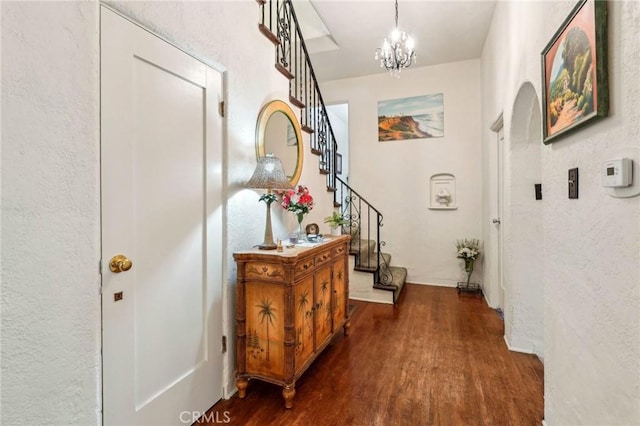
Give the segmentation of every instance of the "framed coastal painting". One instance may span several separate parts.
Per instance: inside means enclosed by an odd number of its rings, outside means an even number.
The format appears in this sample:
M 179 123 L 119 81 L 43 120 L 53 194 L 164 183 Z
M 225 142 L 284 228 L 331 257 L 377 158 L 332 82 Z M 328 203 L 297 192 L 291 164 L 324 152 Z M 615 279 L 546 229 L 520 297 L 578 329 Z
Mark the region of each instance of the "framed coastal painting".
M 607 6 L 604 0 L 580 0 L 541 53 L 542 59 L 543 134 L 543 140 L 545 144 L 553 142 L 558 138 L 568 134 L 608 114 L 607 38 Z
M 412 139 L 444 137 L 444 112 L 443 93 L 425 95 L 392 100 L 378 101 L 378 141 L 392 141 Z

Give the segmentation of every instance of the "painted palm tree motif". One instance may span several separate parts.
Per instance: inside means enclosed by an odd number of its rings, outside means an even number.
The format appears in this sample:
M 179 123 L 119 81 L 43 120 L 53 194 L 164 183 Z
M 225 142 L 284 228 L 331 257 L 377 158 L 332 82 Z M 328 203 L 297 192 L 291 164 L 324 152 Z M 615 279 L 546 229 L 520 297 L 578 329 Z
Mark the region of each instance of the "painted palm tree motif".
M 337 292 L 338 291 L 334 289 L 333 297 L 334 301 L 333 307 L 334 306 L 334 311 L 339 311 L 340 307 L 340 301 Z M 338 281 L 342 281 L 344 271 L 340 269 L 340 270 L 337 271 L 337 277 Z
M 332 317 L 332 313 L 331 304 L 327 304 L 326 307 L 326 313 L 325 322 L 328 326 L 330 324 Z
M 298 300 L 298 311 L 304 314 L 303 320 L 303 324 L 305 329 L 309 330 L 309 334 L 311 334 L 310 325 L 308 319 L 311 313 L 308 309 L 309 302 L 308 295 L 308 291 L 304 291 L 300 296 Z M 304 339 L 302 342 L 302 350 L 304 350 Z
M 270 362 L 270 351 L 269 328 L 269 323 L 274 327 L 275 311 L 276 311 L 272 306 L 272 301 L 263 299 L 259 305 L 256 306 L 260 308 L 258 314 L 260 317 L 260 324 L 266 323 L 266 338 L 267 342 L 266 355 L 266 360 Z M 265 319 L 267 320 L 265 323 Z
M 249 329 L 246 341 L 247 349 L 248 347 L 249 354 L 252 358 L 257 359 L 261 352 L 265 352 L 263 348 L 261 348 L 259 338 L 257 334 L 256 330 Z
M 320 290 L 321 288 L 322 299 L 324 300 L 326 292 L 328 291 L 328 287 L 329 283 L 326 279 L 323 279 L 322 283 L 321 281 L 321 285 Z
M 329 290 L 329 282 L 325 279 L 322 280 L 320 288 L 321 292 L 321 302 L 325 310 L 326 316 L 325 323 L 329 323 L 327 322 L 330 321 L 330 303 L 325 303 L 326 299 L 326 294 Z
M 298 355 L 303 349 L 303 342 L 300 337 L 303 329 L 300 327 L 296 329 L 295 348 L 295 354 Z

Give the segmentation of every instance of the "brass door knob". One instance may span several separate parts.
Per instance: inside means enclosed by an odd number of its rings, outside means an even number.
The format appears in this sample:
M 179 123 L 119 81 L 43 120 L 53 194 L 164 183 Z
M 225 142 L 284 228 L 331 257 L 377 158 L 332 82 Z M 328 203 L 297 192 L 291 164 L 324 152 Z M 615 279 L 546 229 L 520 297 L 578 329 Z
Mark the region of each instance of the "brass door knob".
M 112 272 L 117 273 L 128 271 L 132 266 L 132 262 L 124 255 L 120 254 L 116 255 L 110 260 L 109 267 Z

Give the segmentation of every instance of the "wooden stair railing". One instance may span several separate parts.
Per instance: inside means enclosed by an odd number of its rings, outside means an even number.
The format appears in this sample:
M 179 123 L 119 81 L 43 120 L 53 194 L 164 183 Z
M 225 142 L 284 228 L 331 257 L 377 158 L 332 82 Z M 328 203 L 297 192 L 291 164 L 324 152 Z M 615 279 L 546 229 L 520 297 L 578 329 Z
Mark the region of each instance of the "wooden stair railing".
M 329 191 L 335 191 L 335 169 L 337 149 L 337 143 L 317 81 L 294 9 L 290 0 L 257 0 L 261 9 L 259 29 L 276 47 L 275 68 L 289 80 L 289 102 L 301 109 L 301 129 L 310 135 L 310 146 L 311 152 L 319 156 L 319 171 L 326 176 L 326 186 Z

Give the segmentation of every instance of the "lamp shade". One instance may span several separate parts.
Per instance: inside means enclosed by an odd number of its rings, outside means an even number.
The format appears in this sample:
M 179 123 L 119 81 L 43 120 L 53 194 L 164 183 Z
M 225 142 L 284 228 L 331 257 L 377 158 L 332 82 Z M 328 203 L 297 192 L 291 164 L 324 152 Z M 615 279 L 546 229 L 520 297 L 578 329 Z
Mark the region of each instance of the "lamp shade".
M 273 189 L 289 189 L 293 187 L 290 182 L 285 173 L 281 160 L 271 154 L 267 154 L 266 156 L 259 158 L 256 168 L 252 176 L 246 184 L 246 188 Z

